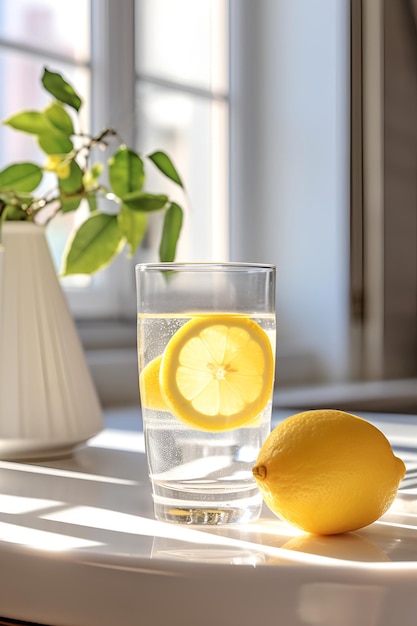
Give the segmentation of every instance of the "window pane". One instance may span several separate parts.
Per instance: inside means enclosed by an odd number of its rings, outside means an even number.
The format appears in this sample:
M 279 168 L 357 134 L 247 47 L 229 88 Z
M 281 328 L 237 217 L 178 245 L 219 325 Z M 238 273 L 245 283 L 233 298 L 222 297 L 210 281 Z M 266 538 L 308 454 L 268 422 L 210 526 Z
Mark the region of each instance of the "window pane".
M 136 47 L 138 71 L 141 73 L 217 91 L 225 91 L 227 87 L 227 50 L 226 46 L 227 14 L 227 3 L 223 0 L 158 0 L 138 0 L 136 6 L 136 24 L 137 40 Z
M 45 60 L 13 52 L 0 51 L 0 75 L 3 86 L 0 103 L 0 119 L 3 120 L 24 109 L 38 110 L 43 108 L 51 99 L 40 84 Z M 42 166 L 46 158 L 45 154 L 41 152 L 32 136 L 14 130 L 0 124 L 0 169 L 19 161 L 33 161 Z M 70 66 L 55 62 L 48 65 L 51 70 L 60 72 L 67 80 L 73 84 L 82 97 L 84 101 L 80 123 L 85 131 L 88 127 L 89 111 L 89 71 L 82 67 Z M 52 221 L 48 229 L 48 238 L 50 242 L 52 255 L 58 269 L 65 241 L 78 215 L 70 214 L 61 219 Z M 13 85 L 13 89 L 7 89 L 7 85 Z
M 179 170 L 187 189 L 187 201 L 178 186 L 165 183 L 154 171 L 148 181 L 148 186 L 154 191 L 161 191 L 161 185 L 167 188 L 168 193 L 185 208 L 186 213 L 182 235 L 177 254 L 177 260 L 196 260 L 200 261 L 226 258 L 227 252 L 227 211 L 226 202 L 227 142 L 227 105 L 223 102 L 214 101 L 148 85 L 141 85 L 138 89 L 138 110 L 140 134 L 138 150 L 145 154 L 160 148 L 169 154 Z
M 33 47 L 59 55 L 63 55 L 77 61 L 87 61 L 89 57 L 89 20 L 90 4 L 89 0 L 26 0 L 3 0 L 0 4 L 0 37 L 14 44 Z
M 3 40 L 3 45 L 0 49 L 0 79 L 3 86 L 0 104 L 0 119 L 2 120 L 23 109 L 40 110 L 52 99 L 41 86 L 41 78 L 44 66 L 53 71 L 57 71 L 72 83 L 84 101 L 79 120 L 84 133 L 89 129 L 90 78 L 88 69 L 77 63 L 85 63 L 89 57 L 90 4 L 89 0 L 8 0 L 2 0 L 0 7 L 0 36 Z M 33 161 L 42 165 L 46 156 L 38 149 L 33 137 L 0 125 L 0 169 L 16 161 Z M 70 214 L 52 221 L 48 229 L 48 237 L 54 261 L 58 270 L 64 245 L 78 215 Z M 65 280 L 63 284 L 84 285 L 86 279 Z M 25 46 L 38 52 L 33 55 L 25 51 Z M 69 63 L 58 62 L 57 58 L 68 58 Z M 71 59 L 77 64 L 73 65 Z

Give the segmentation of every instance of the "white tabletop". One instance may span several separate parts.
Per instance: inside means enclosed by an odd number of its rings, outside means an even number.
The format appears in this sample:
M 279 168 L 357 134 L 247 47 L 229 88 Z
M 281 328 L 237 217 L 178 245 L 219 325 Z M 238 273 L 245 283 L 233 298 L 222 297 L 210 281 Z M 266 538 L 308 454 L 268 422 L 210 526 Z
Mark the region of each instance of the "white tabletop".
M 244 525 L 199 528 L 158 522 L 154 519 L 138 408 L 117 410 L 106 414 L 106 429 L 67 459 L 35 463 L 0 462 L 0 616 L 51 625 L 81 626 L 179 625 L 280 624 L 287 626 L 317 625 L 342 626 L 392 626 L 400 604 L 402 626 L 415 625 L 417 605 L 417 416 L 361 414 L 384 431 L 407 466 L 407 474 L 393 507 L 382 519 L 363 530 L 335 537 L 319 538 L 305 536 L 265 510 L 260 521 Z M 275 421 L 290 413 L 278 412 Z

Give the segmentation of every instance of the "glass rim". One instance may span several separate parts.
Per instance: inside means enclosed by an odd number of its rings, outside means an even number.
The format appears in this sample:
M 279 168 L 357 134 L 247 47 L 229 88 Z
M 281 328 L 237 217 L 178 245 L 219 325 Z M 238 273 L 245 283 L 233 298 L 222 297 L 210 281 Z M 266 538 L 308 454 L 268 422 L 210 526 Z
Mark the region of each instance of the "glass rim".
M 272 264 L 245 262 L 147 262 L 135 264 L 135 268 L 136 272 L 147 271 L 189 271 L 245 271 L 249 270 L 268 271 L 276 271 L 276 266 Z

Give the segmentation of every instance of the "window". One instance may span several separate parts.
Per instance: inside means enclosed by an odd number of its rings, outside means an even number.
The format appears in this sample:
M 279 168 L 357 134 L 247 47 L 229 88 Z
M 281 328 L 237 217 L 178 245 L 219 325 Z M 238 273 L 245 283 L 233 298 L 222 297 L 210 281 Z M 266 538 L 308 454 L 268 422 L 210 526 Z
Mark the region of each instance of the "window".
M 0 111 L 2 119 L 20 109 L 42 107 L 42 91 L 39 84 L 43 64 L 62 72 L 77 88 L 87 104 L 85 122 L 95 133 L 110 125 L 117 129 L 127 144 L 145 154 L 160 148 L 171 155 L 187 186 L 187 197 L 181 195 L 154 171 L 149 171 L 148 188 L 173 194 L 186 212 L 177 258 L 191 260 L 225 260 L 228 256 L 228 204 L 227 199 L 228 141 L 227 3 L 217 0 L 182 0 L 173 4 L 170 0 L 126 0 L 122 3 L 112 0 L 63 0 L 58 3 L 51 0 L 4 0 L 1 5 L 0 58 L 3 83 L 14 87 L 7 89 Z M 109 268 L 94 276 L 65 279 L 63 284 L 75 314 L 80 317 L 131 317 L 135 309 L 133 264 L 140 259 L 156 259 L 161 223 L 159 216 L 155 216 L 143 248 L 132 262 L 123 255 Z M 14 146 L 0 154 L 0 167 L 15 159 L 39 158 L 30 137 L 17 137 L 11 129 L 1 128 L 1 146 Z M 78 213 L 53 220 L 48 228 L 48 236 L 57 265 L 68 233 L 74 221 L 81 218 Z M 198 41 L 192 41 L 193 34 L 198 33 Z M 174 70 L 185 66 L 183 73 Z
M 136 0 L 136 46 L 138 144 L 148 150 L 160 145 L 174 155 L 188 187 L 189 200 L 183 236 L 178 251 L 178 260 L 228 260 L 229 251 L 228 232 L 228 99 L 228 8 L 225 0 L 178 0 L 174 2 L 170 0 Z
M 46 102 L 46 96 L 40 85 L 43 65 L 65 75 L 83 95 L 85 102 L 81 115 L 81 122 L 85 131 L 89 130 L 91 92 L 90 87 L 90 5 L 85 0 L 57 3 L 53 0 L 5 0 L 0 3 L 0 79 L 3 85 L 0 106 L 0 119 L 4 119 L 22 109 L 40 109 Z M 33 160 L 42 164 L 43 154 L 37 149 L 32 137 L 16 132 L 4 126 L 0 126 L 0 167 L 2 168 L 15 161 Z M 52 254 L 57 266 L 69 231 L 77 218 L 74 214 L 53 221 L 48 229 L 48 235 Z M 67 280 L 68 288 L 72 288 L 74 292 L 90 283 L 89 279 L 78 278 L 77 280 Z
M 393 260 L 403 245 L 392 237 L 400 223 L 396 221 L 395 202 L 388 208 L 384 242 L 379 231 L 357 222 L 357 186 L 350 187 L 351 175 L 359 182 L 355 149 L 363 144 L 351 143 L 356 131 L 354 80 L 356 10 L 384 11 L 385 41 L 395 48 L 389 36 L 390 12 L 397 3 L 379 0 L 183 0 L 2 0 L 0 7 L 0 79 L 3 85 L 0 112 L 2 119 L 20 107 L 39 106 L 42 96 L 37 83 L 44 63 L 64 73 L 87 98 L 86 122 L 95 132 L 108 125 L 118 129 L 126 142 L 145 154 L 160 147 L 174 158 L 187 186 L 187 200 L 174 187 L 166 187 L 187 210 L 177 257 L 181 260 L 229 260 L 270 262 L 277 265 L 278 361 L 278 385 L 341 382 L 370 376 L 357 364 L 374 327 L 351 314 L 361 309 L 357 293 L 365 286 L 372 305 L 377 307 L 381 292 L 372 301 L 376 277 L 385 281 L 385 312 L 393 317 L 385 318 L 385 347 L 401 326 L 401 311 L 395 311 L 398 264 Z M 111 267 L 88 280 L 65 285 L 74 312 L 80 317 L 124 318 L 134 323 L 135 307 L 134 263 L 156 258 L 161 223 L 156 215 L 143 247 L 134 260 L 122 255 Z M 402 224 L 407 240 L 409 286 L 401 285 L 408 303 L 407 332 L 402 334 L 395 347 L 396 361 L 408 365 L 398 376 L 416 375 L 415 263 L 415 170 L 407 180 L 409 210 Z M 26 138 L 12 139 L 11 131 L 0 126 L 0 166 L 32 150 Z M 399 2 L 393 18 L 407 23 L 407 39 L 401 39 L 415 63 L 415 25 L 411 2 Z M 391 255 L 382 260 L 369 256 L 365 270 L 362 265 L 365 240 L 369 252 L 382 244 Z M 56 223 L 51 230 L 51 240 L 58 248 L 69 226 Z M 156 171 L 148 170 L 150 189 L 162 191 L 163 182 Z M 416 71 L 409 63 L 408 89 L 415 85 Z M 377 371 L 375 377 L 395 376 L 394 370 Z M 414 110 L 415 100 L 404 97 L 403 104 Z M 387 177 L 385 192 L 393 197 L 391 182 Z M 394 79 L 396 72 L 388 65 L 386 78 Z M 385 135 L 386 146 L 396 138 Z M 406 345 L 406 336 L 413 337 L 413 344 Z M 375 26 L 375 14 L 366 24 Z M 411 7 L 405 20 L 405 5 Z M 372 83 L 363 84 L 372 93 Z

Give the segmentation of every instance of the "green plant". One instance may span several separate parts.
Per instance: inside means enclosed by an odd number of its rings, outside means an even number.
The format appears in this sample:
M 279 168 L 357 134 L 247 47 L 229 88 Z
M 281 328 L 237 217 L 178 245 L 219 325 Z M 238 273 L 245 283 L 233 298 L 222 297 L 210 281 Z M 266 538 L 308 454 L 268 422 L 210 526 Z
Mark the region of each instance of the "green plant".
M 33 135 L 47 159 L 43 166 L 29 162 L 13 163 L 0 172 L 0 227 L 4 220 L 22 220 L 48 223 L 58 212 L 67 213 L 78 209 L 82 201 L 87 201 L 90 209 L 88 217 L 70 236 L 63 256 L 62 275 L 93 273 L 109 264 L 127 244 L 131 256 L 140 245 L 147 229 L 149 214 L 156 211 L 164 212 L 159 251 L 160 261 L 174 260 L 183 217 L 182 208 L 165 194 L 147 193 L 144 188 L 146 179 L 145 162 L 151 162 L 164 176 L 183 188 L 183 184 L 177 170 L 166 153 L 160 151 L 144 156 L 127 147 L 114 129 L 108 128 L 96 136 L 87 135 L 79 131 L 79 112 L 83 102 L 72 86 L 58 73 L 43 69 L 42 86 L 54 98 L 43 111 L 23 111 L 8 118 L 2 123 L 16 130 Z M 96 150 L 112 151 L 106 162 L 94 159 Z M 107 198 L 112 204 L 113 210 L 100 210 L 101 198 Z M 41 191 L 50 180 L 52 172 L 54 185 L 45 192 Z M 101 182 L 106 175 L 106 183 Z

